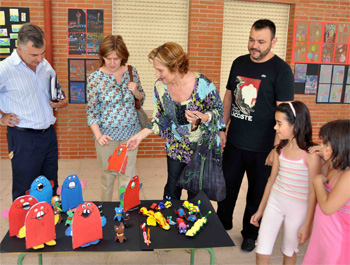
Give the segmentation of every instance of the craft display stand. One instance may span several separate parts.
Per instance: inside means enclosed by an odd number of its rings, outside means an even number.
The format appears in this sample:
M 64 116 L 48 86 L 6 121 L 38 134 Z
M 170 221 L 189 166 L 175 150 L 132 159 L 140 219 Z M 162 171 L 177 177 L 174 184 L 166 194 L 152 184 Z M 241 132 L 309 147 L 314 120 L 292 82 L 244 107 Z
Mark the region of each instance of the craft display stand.
M 119 206 L 119 202 L 103 202 L 103 213 L 107 219 L 107 223 L 103 228 L 103 238 L 97 245 L 93 245 L 83 248 L 72 249 L 72 238 L 65 235 L 66 226 L 65 225 L 66 216 L 64 213 L 62 223 L 56 225 L 56 245 L 51 247 L 47 246 L 38 250 L 30 249 L 26 249 L 25 244 L 25 239 L 20 239 L 16 237 L 9 237 L 9 233 L 6 234 L 0 245 L 0 252 L 5 253 L 20 254 L 17 264 L 21 264 L 25 256 L 29 254 L 38 254 L 38 263 L 41 265 L 43 262 L 42 254 L 49 253 L 60 253 L 64 254 L 82 252 L 109 252 L 132 251 L 155 251 L 170 250 L 191 249 L 191 264 L 194 264 L 195 252 L 196 249 L 206 249 L 210 255 L 210 264 L 215 264 L 215 254 L 212 248 L 219 247 L 229 247 L 235 245 L 225 230 L 215 212 L 209 200 L 205 194 L 201 191 L 194 199 L 189 201 L 197 205 L 198 200 L 201 200 L 200 208 L 202 215 L 206 215 L 210 210 L 212 214 L 208 215 L 208 222 L 198 234 L 193 238 L 188 237 L 183 234 L 179 234 L 177 226 L 171 226 L 171 229 L 167 231 L 158 226 L 154 227 L 150 227 L 150 237 L 151 243 L 148 247 L 144 242 L 140 225 L 146 222 L 146 217 L 138 213 L 139 208 L 144 206 L 150 209 L 151 204 L 159 201 L 149 200 L 141 201 L 140 207 L 136 210 L 130 212 L 130 227 L 125 229 L 125 235 L 127 239 L 123 244 L 114 241 L 115 234 L 113 226 L 119 222 L 113 220 L 115 213 L 114 208 Z M 163 217 L 172 216 L 173 221 L 176 221 L 177 216 L 173 210 L 182 207 L 183 201 L 172 200 L 172 207 L 167 209 L 162 209 Z M 93 202 L 98 206 L 101 202 Z

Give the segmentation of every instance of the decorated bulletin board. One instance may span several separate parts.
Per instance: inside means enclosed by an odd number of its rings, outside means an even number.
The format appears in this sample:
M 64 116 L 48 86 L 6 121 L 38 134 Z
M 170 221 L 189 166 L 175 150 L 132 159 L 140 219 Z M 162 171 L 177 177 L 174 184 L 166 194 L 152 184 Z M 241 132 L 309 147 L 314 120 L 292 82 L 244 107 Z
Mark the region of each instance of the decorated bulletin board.
M 68 73 L 69 83 L 69 103 L 82 104 L 87 103 L 86 98 L 86 84 L 88 76 L 99 68 L 99 59 L 83 59 L 77 58 L 75 59 L 68 59 L 68 69 L 69 75 Z
M 69 55 L 90 55 L 94 56 L 98 55 L 98 50 L 101 43 L 103 39 L 103 25 L 104 23 L 103 10 L 97 9 L 68 9 L 68 44 L 69 48 L 68 51 Z
M 350 24 L 344 23 L 316 22 L 304 21 L 296 21 L 294 25 L 292 60 L 293 63 L 311 63 L 334 64 L 350 64 L 350 52 L 349 48 L 350 38 Z
M 0 55 L 4 55 L 6 56 L 10 55 L 17 46 L 18 31 L 21 28 L 22 24 L 30 22 L 30 15 L 29 8 L 24 8 L 4 7 L 0 7 Z

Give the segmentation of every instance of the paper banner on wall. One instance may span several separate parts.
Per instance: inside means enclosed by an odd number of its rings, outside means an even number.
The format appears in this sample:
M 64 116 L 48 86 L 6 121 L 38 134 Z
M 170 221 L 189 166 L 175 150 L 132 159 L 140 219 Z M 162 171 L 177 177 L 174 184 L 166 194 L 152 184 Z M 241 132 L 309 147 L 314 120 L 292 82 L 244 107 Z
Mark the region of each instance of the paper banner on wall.
M 349 31 L 350 25 L 348 24 L 340 24 L 339 23 L 338 28 L 337 43 L 348 43 L 349 37 Z
M 330 84 L 319 84 L 317 98 L 317 102 L 324 103 L 328 102 L 330 90 Z
M 344 80 L 345 68 L 345 66 L 337 65 L 335 65 L 333 69 L 332 83 L 335 84 L 343 84 Z
M 103 20 L 104 22 L 103 15 L 103 10 L 101 9 L 93 10 L 89 10 L 88 8 L 87 13 L 87 32 L 103 33 Z
M 307 75 L 306 78 L 305 90 L 305 94 L 316 94 L 317 87 L 317 83 L 318 77 L 317 75 Z
M 320 74 L 320 78 L 319 83 L 331 83 L 332 70 L 333 66 L 331 65 L 321 65 Z
M 326 43 L 335 43 L 336 35 L 337 25 L 335 24 L 325 24 L 324 39 L 322 40 Z
M 85 62 L 86 61 L 77 59 L 78 60 L 70 60 L 69 62 L 69 66 L 70 80 L 73 81 L 85 81 Z
M 330 102 L 340 103 L 341 101 L 342 89 L 342 85 L 335 85 L 333 84 L 331 88 L 329 103 Z
M 345 103 L 350 103 L 350 85 L 346 85 L 345 91 L 344 102 Z
M 321 42 L 322 27 L 322 23 L 311 23 L 310 26 L 310 32 L 309 41 L 314 42 Z
M 307 64 L 295 64 L 294 78 L 294 82 L 297 83 L 305 83 L 306 79 Z

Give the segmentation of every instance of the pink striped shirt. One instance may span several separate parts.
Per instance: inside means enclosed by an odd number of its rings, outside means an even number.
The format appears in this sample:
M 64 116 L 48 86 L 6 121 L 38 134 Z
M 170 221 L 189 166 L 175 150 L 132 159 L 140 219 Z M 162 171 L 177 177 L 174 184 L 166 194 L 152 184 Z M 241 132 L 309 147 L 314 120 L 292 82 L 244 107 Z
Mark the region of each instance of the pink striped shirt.
M 289 159 L 283 155 L 283 148 L 279 157 L 279 170 L 278 175 L 272 188 L 272 190 L 286 197 L 299 201 L 308 201 L 309 185 L 309 174 L 308 167 L 305 162 L 305 157 L 306 151 L 304 151 L 302 158 L 297 160 Z

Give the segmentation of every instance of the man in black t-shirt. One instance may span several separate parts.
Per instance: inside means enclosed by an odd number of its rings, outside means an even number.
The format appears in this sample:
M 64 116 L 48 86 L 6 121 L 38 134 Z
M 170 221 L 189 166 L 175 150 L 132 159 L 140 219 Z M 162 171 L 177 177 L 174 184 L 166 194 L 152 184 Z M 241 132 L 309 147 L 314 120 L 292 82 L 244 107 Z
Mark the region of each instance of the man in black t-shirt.
M 243 251 L 250 251 L 254 249 L 258 233 L 258 228 L 250 224 L 251 217 L 258 209 L 271 169 L 274 146 L 280 141 L 274 132 L 275 118 L 275 109 L 278 104 L 294 100 L 294 78 L 290 66 L 271 51 L 277 40 L 275 36 L 275 24 L 269 20 L 258 20 L 252 25 L 248 45 L 249 54 L 237 58 L 232 65 L 224 99 L 224 118 L 226 125 L 230 121 L 223 158 L 223 170 L 226 182 L 226 199 L 218 203 L 217 213 L 226 230 L 232 229 L 233 212 L 245 171 L 248 179 L 248 188 L 245 211 L 243 219 L 243 228 L 242 232 L 243 240 L 241 247 Z

